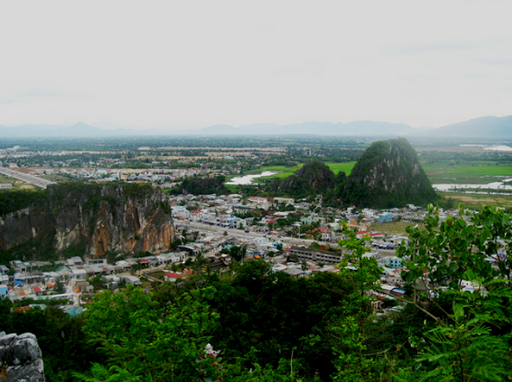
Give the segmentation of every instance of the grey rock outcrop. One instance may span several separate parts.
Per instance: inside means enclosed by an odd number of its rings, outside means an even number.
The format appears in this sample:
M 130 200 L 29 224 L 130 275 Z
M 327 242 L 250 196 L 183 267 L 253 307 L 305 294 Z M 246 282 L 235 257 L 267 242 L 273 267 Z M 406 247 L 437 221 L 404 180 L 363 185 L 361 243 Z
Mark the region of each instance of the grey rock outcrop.
M 104 184 L 100 185 L 76 183 L 63 183 L 48 187 L 45 198 L 38 203 L 34 203 L 26 208 L 0 216 L 0 250 L 9 250 L 22 245 L 13 255 L 22 255 L 29 259 L 38 259 L 43 248 L 51 247 L 50 252 L 62 252 L 69 249 L 95 256 L 103 256 L 107 251 L 116 252 L 159 252 L 166 251 L 174 240 L 174 231 L 170 207 L 164 194 L 148 185 L 128 184 Z
M 7 382 L 45 382 L 42 354 L 35 335 L 31 333 L 25 333 L 20 335 L 12 334 L 5 335 L 2 331 L 0 334 L 0 362 L 2 366 L 2 374 L 0 378 Z

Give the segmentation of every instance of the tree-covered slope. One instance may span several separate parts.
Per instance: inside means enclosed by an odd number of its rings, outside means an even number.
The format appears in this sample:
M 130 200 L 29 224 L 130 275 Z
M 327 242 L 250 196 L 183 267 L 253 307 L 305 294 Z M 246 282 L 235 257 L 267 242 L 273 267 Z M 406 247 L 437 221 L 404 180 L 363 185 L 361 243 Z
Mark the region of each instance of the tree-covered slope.
M 199 177 L 187 178 L 182 182 L 180 186 L 171 190 L 170 193 L 175 195 L 184 194 L 202 195 L 205 194 L 215 194 L 220 195 L 225 194 L 229 194 L 229 190 L 224 186 L 225 178 L 223 175 L 212 178 Z
M 293 278 L 282 272 L 272 272 L 272 264 L 259 259 L 234 260 L 224 272 L 204 271 L 189 275 L 180 282 L 153 283 L 153 291 L 129 285 L 116 291 L 106 290 L 96 294 L 83 314 L 73 318 L 53 307 L 21 309 L 30 299 L 12 303 L 8 300 L 0 300 L 0 319 L 2 330 L 8 333 L 30 332 L 36 335 L 42 350 L 47 381 L 75 382 L 80 381 L 198 382 L 211 381 L 236 382 L 319 382 L 506 381 L 512 380 L 512 289 L 510 284 L 512 265 L 504 249 L 512 247 L 511 216 L 500 209 L 486 207 L 474 216 L 462 209 L 441 223 L 438 210 L 430 206 L 421 226 L 407 228 L 410 240 L 400 246 L 397 254 L 405 265 L 400 275 L 405 295 L 392 295 L 378 281 L 382 271 L 375 257 L 367 256 L 367 239 L 346 228 L 339 246 L 347 250 L 337 272 L 317 272 L 308 277 Z M 37 302 L 52 305 L 52 299 Z M 202 265 L 192 264 L 194 269 L 202 269 Z
M 294 197 L 304 197 L 310 195 L 324 192 L 335 187 L 335 176 L 331 169 L 324 163 L 317 159 L 313 159 L 306 163 L 293 175 L 281 180 L 276 178 L 269 186 L 269 191 L 280 194 L 285 194 Z
M 342 194 L 343 204 L 354 204 L 360 206 L 379 208 L 399 207 L 409 203 L 420 205 L 425 205 L 436 200 L 437 196 L 419 162 L 416 152 L 405 138 L 394 139 L 375 142 L 367 149 L 356 164 L 346 182 Z

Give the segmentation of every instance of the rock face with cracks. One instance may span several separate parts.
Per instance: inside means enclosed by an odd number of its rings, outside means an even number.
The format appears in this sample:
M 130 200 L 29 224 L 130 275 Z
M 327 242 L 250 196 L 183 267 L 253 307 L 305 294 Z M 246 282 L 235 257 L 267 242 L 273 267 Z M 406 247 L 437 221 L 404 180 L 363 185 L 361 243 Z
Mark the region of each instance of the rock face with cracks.
M 21 210 L 0 216 L 0 250 L 9 250 L 18 246 L 23 247 L 23 256 L 37 258 L 37 252 L 44 248 L 59 253 L 67 250 L 99 257 L 107 252 L 159 252 L 167 250 L 174 239 L 174 232 L 170 208 L 164 194 L 148 185 L 128 184 L 108 184 L 104 185 L 90 184 L 71 183 L 56 185 L 48 188 L 46 197 L 41 201 Z
M 0 364 L 1 362 L 0 380 L 8 382 L 20 381 L 27 382 L 45 382 L 42 354 L 35 335 L 31 333 L 25 333 L 20 335 L 12 334 L 6 335 L 3 331 L 0 335 Z

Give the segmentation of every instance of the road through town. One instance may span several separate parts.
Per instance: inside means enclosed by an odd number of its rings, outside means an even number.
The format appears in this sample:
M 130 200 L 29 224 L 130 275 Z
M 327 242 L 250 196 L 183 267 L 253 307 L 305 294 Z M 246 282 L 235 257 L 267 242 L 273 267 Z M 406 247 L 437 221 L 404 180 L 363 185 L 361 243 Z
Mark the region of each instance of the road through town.
M 55 183 L 44 179 L 38 178 L 38 177 L 22 173 L 18 171 L 14 170 L 8 168 L 0 167 L 0 174 L 2 174 L 25 182 L 41 188 L 45 188 L 49 185 Z
M 197 222 L 186 223 L 178 220 L 175 224 L 186 228 L 203 230 L 204 231 L 210 231 L 220 233 L 226 232 L 232 236 L 245 241 L 252 241 L 254 238 L 259 237 L 267 236 L 269 239 L 278 240 L 286 244 L 310 246 L 315 241 L 313 240 L 301 239 L 289 237 L 277 237 L 274 235 L 266 235 L 260 232 L 246 232 L 242 230 L 229 228 Z M 386 256 L 395 256 L 395 250 L 378 249 L 374 249 L 379 253 Z M 337 247 L 337 243 L 331 243 L 320 241 L 316 243 L 327 246 L 328 244 L 332 247 Z

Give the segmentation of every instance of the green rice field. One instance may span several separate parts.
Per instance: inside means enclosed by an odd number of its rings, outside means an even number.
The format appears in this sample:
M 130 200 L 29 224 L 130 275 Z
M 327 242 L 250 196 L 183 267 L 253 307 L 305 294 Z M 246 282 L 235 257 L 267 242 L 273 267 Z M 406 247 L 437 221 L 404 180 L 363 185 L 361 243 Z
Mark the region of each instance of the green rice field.
M 464 164 L 447 163 L 421 164 L 431 182 L 434 184 L 444 183 L 467 184 L 483 184 L 502 180 L 508 177 L 512 177 L 512 166 L 498 165 L 494 162 L 465 163 Z M 499 206 L 512 206 L 512 198 L 505 195 L 491 196 L 476 196 L 470 199 L 467 194 L 456 194 L 450 193 L 444 197 L 450 197 L 456 201 L 456 203 L 462 202 L 468 206 L 477 207 L 483 204 L 489 204 Z M 304 164 L 300 164 L 292 167 L 280 166 L 267 166 L 251 172 L 256 175 L 264 171 L 278 172 L 271 176 L 261 178 L 254 180 L 256 185 L 259 179 L 285 178 L 295 173 Z M 336 175 L 342 170 L 349 176 L 356 162 L 349 162 L 347 163 L 326 163 Z
M 485 163 L 481 162 L 477 164 L 442 164 L 438 163 L 434 164 L 421 164 L 431 182 L 435 184 L 438 183 L 487 183 L 504 179 L 502 178 L 512 177 L 512 166 L 497 165 L 493 162 Z M 273 166 L 263 167 L 255 173 L 263 171 L 273 171 L 278 172 L 278 174 L 263 178 L 284 178 L 294 174 L 303 164 L 292 167 L 278 166 Z M 335 174 L 344 171 L 348 176 L 351 172 L 356 162 L 349 162 L 347 163 L 326 163 Z
M 299 164 L 299 165 L 291 167 L 281 166 L 271 166 L 261 167 L 261 169 L 256 173 L 261 173 L 261 172 L 266 171 L 279 172 L 276 174 L 271 176 L 259 178 L 262 179 L 281 178 L 285 178 L 292 175 L 303 166 L 303 164 Z
M 422 167 L 433 184 L 440 183 L 487 183 L 501 180 L 507 177 L 512 177 L 512 166 L 498 166 L 494 163 L 469 165 L 465 164 L 446 164 L 437 163 L 433 164 L 423 164 Z
M 345 172 L 348 177 L 356 163 L 355 160 L 354 162 L 340 163 L 326 163 L 329 167 L 334 173 L 336 176 L 339 172 L 343 171 Z
M 294 174 L 297 170 L 301 168 L 303 164 L 298 165 L 293 167 L 278 166 L 274 166 L 262 167 L 258 172 L 266 171 L 270 171 L 279 172 L 276 174 L 271 176 L 259 178 L 261 179 L 284 178 Z M 345 163 L 326 163 L 335 175 L 342 171 L 349 175 L 356 162 L 349 162 Z
M 445 200 L 451 199 L 453 207 L 458 207 L 459 204 L 461 204 L 466 208 L 478 210 L 485 205 L 504 208 L 512 208 L 512 195 L 488 194 L 480 194 L 437 192 Z

